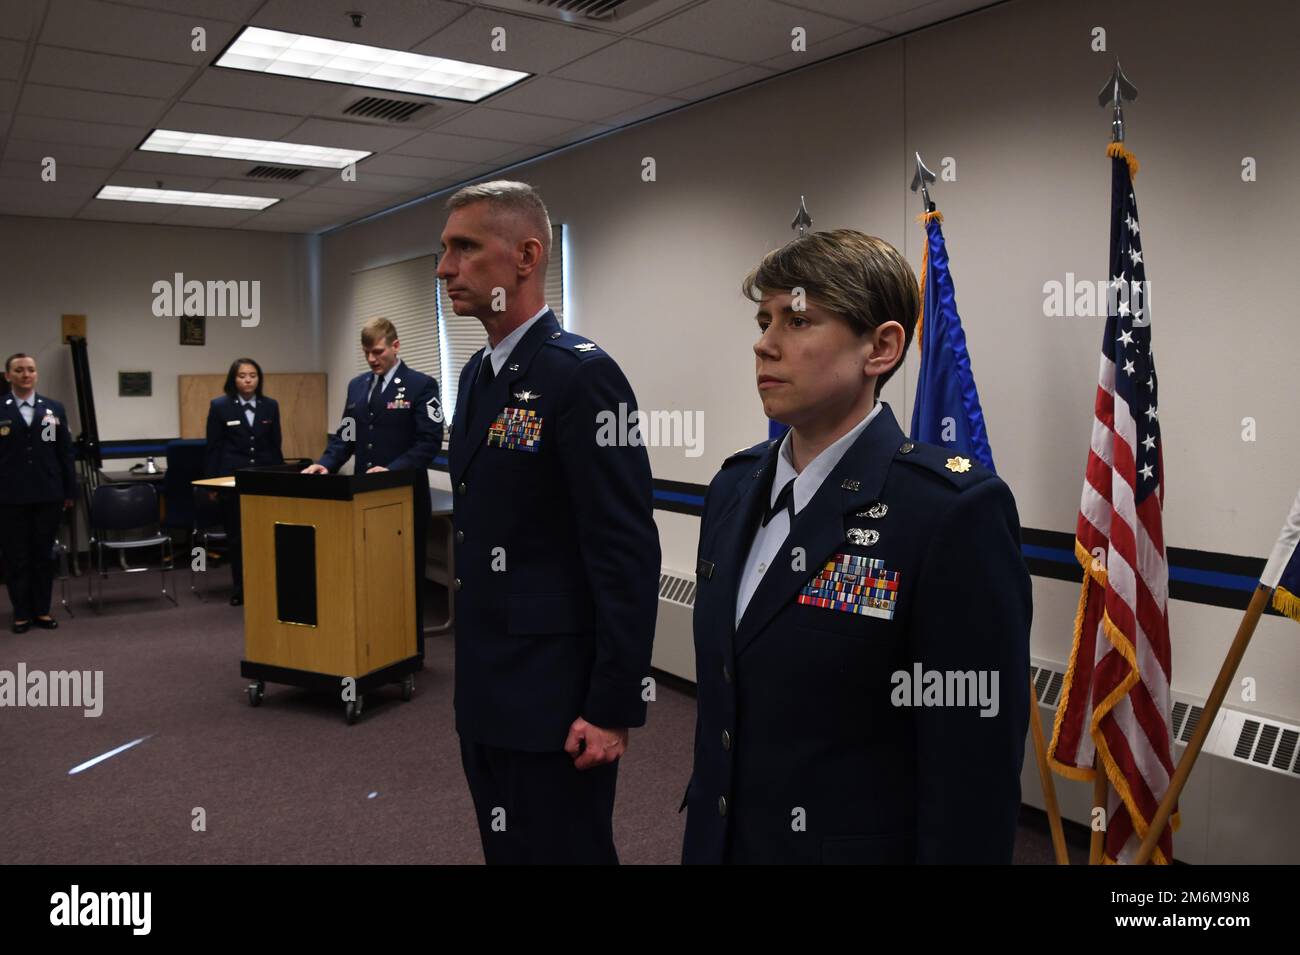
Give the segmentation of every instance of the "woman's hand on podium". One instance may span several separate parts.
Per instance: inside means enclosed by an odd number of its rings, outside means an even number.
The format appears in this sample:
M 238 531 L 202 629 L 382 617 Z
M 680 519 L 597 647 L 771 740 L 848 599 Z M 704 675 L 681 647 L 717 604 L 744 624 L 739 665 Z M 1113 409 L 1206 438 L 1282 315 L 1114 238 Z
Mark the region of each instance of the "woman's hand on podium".
M 300 473 L 307 474 L 324 474 L 329 473 L 327 468 L 317 463 L 314 463 L 303 469 Z
M 384 472 L 388 471 L 388 468 L 381 466 L 371 466 L 365 473 L 371 473 Z

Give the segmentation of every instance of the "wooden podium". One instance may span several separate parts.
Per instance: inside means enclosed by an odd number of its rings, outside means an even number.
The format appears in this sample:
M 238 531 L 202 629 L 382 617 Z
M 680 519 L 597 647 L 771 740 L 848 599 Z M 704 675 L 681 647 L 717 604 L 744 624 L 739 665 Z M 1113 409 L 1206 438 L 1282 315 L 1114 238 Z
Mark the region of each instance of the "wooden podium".
M 401 683 L 403 699 L 411 699 L 415 673 L 423 665 L 417 647 L 413 489 L 416 472 L 385 472 L 357 475 L 308 475 L 276 468 L 255 468 L 236 471 L 235 486 L 240 495 L 244 583 L 245 652 L 240 675 L 255 681 L 248 688 L 249 703 L 260 704 L 267 681 L 337 693 L 349 724 L 361 714 L 364 693 L 383 684 Z

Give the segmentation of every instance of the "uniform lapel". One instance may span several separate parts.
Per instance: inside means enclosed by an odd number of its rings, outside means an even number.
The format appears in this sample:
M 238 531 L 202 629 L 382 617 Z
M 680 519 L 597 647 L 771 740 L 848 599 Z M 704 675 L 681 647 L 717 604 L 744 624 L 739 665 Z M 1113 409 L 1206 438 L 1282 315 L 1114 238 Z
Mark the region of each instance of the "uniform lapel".
M 734 631 L 736 602 L 739 584 L 744 574 L 745 562 L 761 515 L 767 506 L 771 483 L 771 476 L 780 442 L 774 440 L 762 457 L 751 464 L 751 468 L 741 479 L 718 517 L 709 523 L 719 528 L 712 543 L 706 542 L 707 554 L 714 557 L 715 563 L 712 580 L 720 596 L 717 611 L 721 616 L 718 631 L 727 644 L 731 643 Z
M 736 629 L 733 651 L 739 655 L 775 615 L 795 599 L 798 593 L 845 541 L 844 513 L 864 507 L 878 498 L 893 458 L 904 437 L 889 407 L 885 406 L 851 446 L 808 503 L 795 517 L 788 537 L 757 587 Z M 797 563 L 792 550 L 796 547 L 804 548 L 804 560 Z M 752 541 L 752 526 L 746 541 Z
M 465 416 L 462 412 L 469 395 L 458 395 L 457 425 L 453 428 L 453 439 L 461 442 L 463 451 L 457 455 L 457 472 L 452 476 L 457 482 L 485 442 L 488 429 L 514 392 L 515 384 L 527 374 L 530 364 L 544 342 L 560 328 L 553 312 L 548 310 L 528 331 L 511 351 L 499 374 L 496 375 L 487 393 L 474 403 L 469 422 L 464 421 Z M 473 374 L 467 378 L 467 389 L 471 394 L 477 385 L 478 366 L 482 363 L 484 353 L 480 352 Z

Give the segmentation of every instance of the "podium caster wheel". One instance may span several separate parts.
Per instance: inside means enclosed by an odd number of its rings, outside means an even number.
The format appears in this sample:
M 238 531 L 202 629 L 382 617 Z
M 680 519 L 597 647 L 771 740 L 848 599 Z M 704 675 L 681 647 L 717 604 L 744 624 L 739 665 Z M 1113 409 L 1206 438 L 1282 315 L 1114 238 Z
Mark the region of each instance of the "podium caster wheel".
M 401 686 L 401 694 L 403 701 L 411 701 L 415 686 L 415 679 L 414 674 L 408 674 L 403 680 Z
M 352 725 L 356 723 L 362 711 L 362 701 L 359 697 L 359 700 L 347 702 L 345 706 L 345 720 L 348 725 Z
M 264 694 L 265 684 L 260 681 L 250 684 L 247 688 L 247 692 L 250 706 L 255 707 L 259 706 L 262 701 Z

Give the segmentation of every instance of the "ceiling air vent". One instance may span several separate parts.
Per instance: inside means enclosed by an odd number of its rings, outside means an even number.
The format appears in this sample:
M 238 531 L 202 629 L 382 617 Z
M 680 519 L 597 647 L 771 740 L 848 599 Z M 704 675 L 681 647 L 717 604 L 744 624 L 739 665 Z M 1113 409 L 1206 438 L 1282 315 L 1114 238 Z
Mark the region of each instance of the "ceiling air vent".
M 378 97 L 363 97 L 343 110 L 344 115 L 393 123 L 403 123 L 409 121 L 411 117 L 424 108 L 426 104 Z
M 517 0 L 509 5 L 524 9 L 542 10 L 565 20 L 583 20 L 603 22 L 630 15 L 658 0 Z M 508 5 L 502 0 L 490 0 L 489 5 L 500 6 Z
M 259 165 L 254 167 L 245 174 L 246 177 L 253 178 L 284 181 L 296 179 L 306 170 L 302 168 Z

